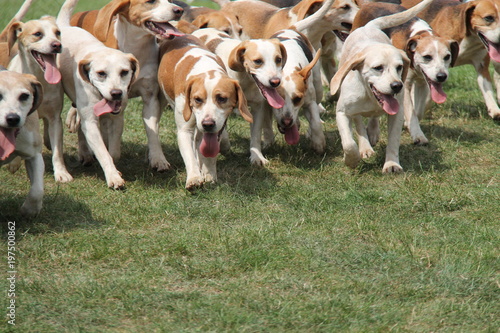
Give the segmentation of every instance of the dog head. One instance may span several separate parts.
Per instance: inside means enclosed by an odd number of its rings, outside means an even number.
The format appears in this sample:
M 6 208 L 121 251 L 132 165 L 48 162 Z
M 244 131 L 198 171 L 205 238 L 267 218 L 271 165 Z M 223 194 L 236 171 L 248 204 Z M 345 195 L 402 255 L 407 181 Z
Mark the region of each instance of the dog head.
M 453 66 L 457 58 L 459 50 L 459 46 L 457 42 L 444 39 L 444 38 L 429 34 L 419 34 L 409 39 L 406 46 L 406 52 L 411 62 L 411 66 L 416 70 L 422 73 L 428 84 L 431 94 L 432 100 L 437 103 L 444 103 L 446 100 L 446 95 L 442 88 L 442 84 L 447 80 L 449 73 L 449 68 Z
M 354 18 L 359 9 L 358 5 L 352 0 L 335 0 L 330 9 L 325 15 L 316 28 L 326 31 L 332 30 L 343 42 L 346 39 L 351 29 Z M 301 20 L 308 16 L 309 16 L 316 12 L 323 4 L 323 0 L 304 0 L 291 9 L 297 16 L 297 20 Z
M 170 21 L 179 20 L 183 13 L 183 9 L 167 0 L 113 0 L 101 9 L 97 17 L 94 30 L 98 39 L 102 41 L 106 40 L 110 27 L 113 22 L 115 15 L 121 15 L 131 24 L 143 29 L 152 35 L 160 39 L 170 39 L 183 34 L 168 22 Z
M 262 94 L 269 104 L 275 108 L 281 108 L 284 104 L 284 100 L 279 94 L 276 89 L 281 83 L 282 75 L 282 70 L 286 62 L 287 56 L 285 47 L 280 43 L 278 39 L 252 39 L 241 43 L 231 51 L 228 61 L 228 65 L 232 70 L 240 72 L 245 72 L 251 75 Z
M 252 123 L 252 116 L 248 109 L 246 99 L 242 90 L 238 82 L 230 78 L 225 74 L 218 71 L 211 70 L 206 73 L 193 76 L 188 81 L 185 90 L 185 102 L 183 112 L 183 117 L 187 122 L 194 113 L 197 128 L 199 132 L 203 134 L 199 149 L 202 154 L 206 157 L 216 157 L 220 150 L 219 141 L 219 137 L 226 124 L 227 119 L 234 109 L 237 108 L 244 119 Z
M 395 115 L 399 110 L 399 103 L 396 96 L 402 89 L 410 61 L 404 52 L 391 45 L 383 44 L 378 44 L 365 47 L 342 64 L 338 71 L 332 79 L 330 84 L 331 94 L 334 95 L 340 87 L 344 79 L 351 70 L 357 70 L 362 79 L 362 84 L 373 100 L 377 102 L 384 111 L 390 115 Z
M 44 77 L 47 82 L 51 84 L 55 84 L 61 81 L 61 75 L 56 65 L 56 54 L 61 53 L 62 47 L 60 37 L 60 31 L 54 18 L 49 15 L 37 20 L 32 20 L 25 23 L 20 22 L 16 22 L 11 25 L 8 36 L 8 47 L 10 51 L 17 40 L 19 52 L 24 54 L 28 57 L 32 57 L 44 72 Z
M 278 130 L 285 135 L 285 141 L 289 144 L 297 144 L 299 141 L 299 112 L 305 101 L 310 87 L 308 79 L 310 78 L 311 72 L 314 67 L 317 63 L 321 54 L 321 50 L 318 50 L 315 56 L 311 62 L 302 68 L 296 67 L 289 72 L 285 69 L 285 71 L 282 85 L 278 89 L 279 93 L 284 97 L 285 103 L 282 108 L 272 108 L 277 122 Z
M 125 107 L 128 99 L 128 92 L 131 85 L 136 79 L 139 73 L 139 65 L 138 61 L 133 55 L 124 53 L 118 50 L 106 48 L 105 50 L 90 53 L 78 63 L 79 76 L 86 82 L 92 86 L 102 99 L 94 106 L 94 114 L 97 116 L 108 113 L 117 114 Z
M 231 37 L 237 39 L 241 39 L 242 30 L 242 26 L 240 25 L 236 16 L 230 13 L 225 13 L 218 11 L 215 11 L 197 16 L 191 23 L 201 29 L 204 28 L 214 28 L 225 33 Z
M 42 101 L 43 97 L 43 91 L 41 85 L 34 75 L 28 74 L 22 74 L 10 71 L 0 71 L 0 161 L 5 160 L 15 149 L 15 144 L 16 136 L 20 129 L 25 123 L 28 116 L 36 110 Z

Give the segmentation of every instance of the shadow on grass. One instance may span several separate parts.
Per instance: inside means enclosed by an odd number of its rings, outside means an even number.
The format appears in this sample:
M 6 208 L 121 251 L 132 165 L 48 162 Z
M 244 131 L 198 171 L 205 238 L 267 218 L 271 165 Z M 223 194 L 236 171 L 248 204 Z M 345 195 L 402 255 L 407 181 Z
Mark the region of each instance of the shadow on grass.
M 59 193 L 49 195 L 45 195 L 44 200 L 43 207 L 39 215 L 33 218 L 27 218 L 20 215 L 19 211 L 21 206 L 25 199 L 25 195 L 9 196 L 0 199 L 0 207 L 2 207 L 0 214 L 0 223 L 2 226 L 2 232 L 7 232 L 7 222 L 12 221 L 16 221 L 16 232 L 21 233 L 29 232 L 31 234 L 36 234 L 50 232 L 62 232 L 78 228 L 79 229 L 97 228 L 105 224 L 105 222 L 95 219 L 90 208 L 73 196 L 63 195 Z

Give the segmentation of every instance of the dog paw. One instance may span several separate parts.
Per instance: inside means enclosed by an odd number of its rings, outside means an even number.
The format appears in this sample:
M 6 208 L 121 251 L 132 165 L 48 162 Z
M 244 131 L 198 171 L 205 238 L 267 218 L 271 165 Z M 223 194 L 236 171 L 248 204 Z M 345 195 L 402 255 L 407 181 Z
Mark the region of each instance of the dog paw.
M 251 153 L 250 160 L 252 165 L 257 166 L 264 166 L 268 164 L 269 162 L 262 154 L 261 152 L 254 148 L 251 149 Z
M 359 151 L 361 152 L 359 152 L 362 159 L 367 159 L 374 155 L 375 153 L 375 152 L 372 148 L 369 148 L 365 149 Z
M 111 188 L 115 190 L 121 190 L 125 189 L 125 182 L 118 173 L 117 175 L 109 177 L 107 180 L 107 184 L 109 188 Z
M 311 142 L 311 146 L 315 153 L 319 154 L 323 154 L 325 151 L 326 145 L 326 141 L 324 137 L 322 138 L 312 138 Z
M 163 172 L 169 170 L 171 166 L 164 156 L 160 157 L 154 157 L 150 156 L 149 161 L 150 159 L 150 167 L 155 170 L 159 172 Z
M 384 174 L 395 173 L 399 173 L 403 172 L 403 168 L 397 163 L 392 161 L 389 161 L 384 164 L 382 171 Z
M 16 157 L 15 159 L 10 162 L 7 166 L 8 171 L 13 174 L 18 171 L 22 164 L 22 160 L 20 157 Z
M 23 204 L 20 210 L 21 215 L 25 217 L 34 217 L 38 215 L 41 210 L 42 206 L 42 202 L 32 202 L 27 199 Z
M 424 136 L 419 136 L 413 139 L 413 143 L 416 145 L 427 145 L 429 143 L 428 139 Z
M 187 179 L 185 187 L 188 191 L 192 192 L 202 187 L 204 183 L 203 179 L 201 177 L 195 176 L 197 177 L 194 177 Z
M 54 177 L 56 182 L 65 183 L 73 181 L 73 177 L 65 170 L 61 170 L 63 171 L 54 171 Z

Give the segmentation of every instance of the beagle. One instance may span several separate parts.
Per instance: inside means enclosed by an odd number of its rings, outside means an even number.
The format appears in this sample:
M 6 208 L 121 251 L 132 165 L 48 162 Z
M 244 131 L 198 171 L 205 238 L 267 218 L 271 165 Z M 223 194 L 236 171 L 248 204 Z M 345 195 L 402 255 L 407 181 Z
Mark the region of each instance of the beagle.
M 397 173 L 403 170 L 399 162 L 399 153 L 400 139 L 403 123 L 402 98 L 403 84 L 410 61 L 403 51 L 393 46 L 389 38 L 382 30 L 402 24 L 416 15 L 433 0 L 424 0 L 423 2 L 405 11 L 390 15 L 377 18 L 369 22 L 364 26 L 353 31 L 346 39 L 341 55 L 339 66 L 339 70 L 332 79 L 330 87 L 332 96 L 340 89 L 340 93 L 336 108 L 336 118 L 344 154 L 344 163 L 354 169 L 358 164 L 361 158 L 367 158 L 374 154 L 372 146 L 378 139 L 379 132 L 378 123 L 370 123 L 366 130 L 362 117 L 379 117 L 384 114 L 388 114 L 388 139 L 385 162 L 382 171 L 386 173 Z M 351 126 L 354 122 L 357 131 L 359 148 L 354 139 Z
M 222 59 L 230 77 L 237 80 L 243 89 L 253 117 L 253 122 L 250 127 L 250 158 L 251 164 L 259 166 L 266 165 L 269 161 L 263 156 L 261 139 L 264 134 L 264 146 L 270 145 L 274 140 L 274 134 L 272 130 L 272 108 L 283 108 L 285 101 L 277 89 L 282 82 L 282 71 L 287 59 L 286 48 L 276 39 L 253 39 L 242 41 L 231 38 L 227 35 L 214 29 L 208 28 L 195 31 L 193 35 L 201 39 L 209 49 Z
M 31 185 L 29 193 L 21 208 L 21 214 L 28 216 L 35 216 L 41 211 L 44 191 L 44 162 L 42 156 L 42 140 L 39 130 L 39 122 L 36 110 L 44 98 L 42 86 L 35 76 L 28 74 L 23 74 L 11 71 L 6 71 L 5 68 L 0 68 L 0 165 L 8 163 L 17 157 L 24 159 L 27 172 Z
M 93 160 L 92 152 L 103 168 L 108 187 L 119 189 L 125 187 L 125 182 L 116 168 L 114 163 L 120 156 L 120 145 L 123 128 L 123 111 L 126 107 L 129 89 L 139 74 L 139 63 L 134 56 L 112 48 L 107 47 L 88 32 L 78 27 L 70 27 L 70 15 L 78 0 L 66 0 L 57 16 L 57 23 L 61 30 L 62 41 L 64 45 L 63 51 L 58 58 L 58 62 L 61 72 L 64 91 L 76 107 L 81 123 L 79 131 L 79 152 L 81 161 L 85 164 Z
M 183 13 L 183 9 L 168 0 L 157 0 L 153 1 L 139 0 L 111 0 L 108 4 L 98 10 L 77 13 L 72 17 L 71 24 L 81 27 L 94 35 L 106 45 L 134 55 L 139 62 L 141 68 L 140 75 L 131 87 L 129 94 L 129 98 L 141 96 L 143 104 L 142 114 L 148 141 L 148 157 L 150 166 L 159 171 L 168 170 L 170 166 L 162 150 L 159 135 L 159 123 L 161 115 L 161 109 L 158 97 L 160 92 L 157 79 L 159 52 L 157 40 L 169 39 L 184 35 L 174 27 L 170 22 L 179 20 Z
M 227 119 L 236 107 L 245 121 L 252 122 L 252 116 L 248 110 L 245 96 L 238 82 L 228 76 L 223 63 L 217 56 L 210 51 L 194 36 L 188 35 L 162 42 L 160 51 L 161 59 L 158 74 L 158 80 L 162 91 L 166 99 L 174 110 L 177 129 L 178 146 L 186 167 L 187 177 L 185 187 L 189 190 L 196 189 L 205 183 L 216 182 L 217 178 L 216 169 L 216 160 L 221 147 L 220 138 L 225 135 L 228 140 L 225 130 Z
M 445 102 L 447 97 L 442 87 L 449 75 L 449 68 L 453 66 L 457 58 L 459 50 L 458 42 L 446 39 L 435 34 L 427 23 L 421 19 L 416 17 L 401 25 L 384 31 L 389 37 L 394 46 L 405 51 L 411 62 L 405 83 L 404 106 L 405 122 L 415 144 L 427 144 L 428 140 L 420 128 L 419 121 L 423 116 L 427 105 L 431 98 L 433 102 L 440 104 Z M 353 30 L 380 16 L 384 16 L 403 11 L 406 9 L 399 5 L 388 3 L 365 3 L 360 9 L 353 22 Z
M 488 110 L 489 115 L 494 119 L 500 119 L 500 109 L 495 98 L 492 80 L 488 70 L 490 59 L 493 60 L 495 71 L 495 83 L 497 90 L 500 89 L 500 0 L 479 0 L 467 2 L 461 2 L 454 0 L 442 0 L 434 2 L 418 16 L 427 21 L 436 33 L 444 38 L 456 40 L 459 44 L 459 53 L 455 65 L 472 64 L 477 72 L 477 80 Z M 418 0 L 402 0 L 402 6 L 407 7 L 419 2 Z
M 35 75 L 44 88 L 44 98 L 38 110 L 38 116 L 44 120 L 44 143 L 46 147 L 52 150 L 52 161 L 55 181 L 62 183 L 72 181 L 72 177 L 66 168 L 63 155 L 63 128 L 61 116 L 63 105 L 64 94 L 61 82 L 61 75 L 55 60 L 62 49 L 60 30 L 54 17 L 45 16 L 40 19 L 26 22 L 14 22 L 11 26 L 8 35 L 9 50 L 17 40 L 18 53 L 9 64 L 9 70 Z M 11 169 L 17 168 L 15 162 Z

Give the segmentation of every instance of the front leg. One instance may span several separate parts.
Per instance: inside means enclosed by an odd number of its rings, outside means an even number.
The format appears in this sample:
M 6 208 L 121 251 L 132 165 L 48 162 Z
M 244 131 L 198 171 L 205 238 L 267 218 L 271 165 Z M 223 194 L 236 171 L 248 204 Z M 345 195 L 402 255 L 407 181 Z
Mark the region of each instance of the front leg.
M 371 157 L 375 153 L 370 143 L 363 119 L 363 116 L 357 115 L 352 117 L 355 124 L 356 131 L 358 135 L 359 153 L 362 159 L 366 159 Z M 373 119 L 377 118 L 371 118 L 370 121 Z
M 175 114 L 175 118 L 177 129 L 177 135 L 178 147 L 184 162 L 187 175 L 185 189 L 191 190 L 202 186 L 204 182 L 200 170 L 194 149 L 196 149 L 194 140 L 195 124 L 194 114 L 188 122 L 185 121 L 182 114 L 182 110 L 176 110 Z
M 488 54 L 480 63 L 473 63 L 477 73 L 477 80 L 479 87 L 481 91 L 486 104 L 488 110 L 488 114 L 494 119 L 500 119 L 500 110 L 497 103 L 494 93 L 492 85 L 492 80 L 490 74 L 488 70 L 489 60 Z
M 405 122 L 414 144 L 421 145 L 428 144 L 428 140 L 421 129 L 419 122 L 423 117 L 429 96 L 429 89 L 426 82 L 420 82 L 413 80 L 408 80 L 405 82 L 404 105 L 404 110 Z
M 318 104 L 313 101 L 308 103 L 304 108 L 305 112 L 305 116 L 308 121 L 309 125 L 308 131 L 307 131 L 309 139 L 311 140 L 311 144 L 314 151 L 319 154 L 323 154 L 325 150 L 326 144 L 326 140 L 324 135 L 322 122 L 320 118 L 320 110 Z
M 117 115 L 105 115 L 100 117 L 100 131 L 109 153 L 115 162 L 117 162 L 121 155 L 121 138 L 123 133 L 124 123 L 124 115 L 122 111 Z M 125 106 L 122 108 L 125 109 Z
M 395 115 L 392 116 L 388 115 L 388 143 L 386 149 L 386 157 L 384 165 L 382 171 L 384 173 L 399 173 L 404 171 L 399 162 L 399 151 L 401 135 L 403 125 L 404 121 L 404 116 L 403 111 L 400 106 L 399 112 Z
M 252 165 L 263 166 L 270 162 L 263 156 L 262 151 L 261 143 L 263 120 L 264 122 L 264 115 L 265 109 L 263 108 L 261 103 L 252 105 L 251 110 L 253 118 L 253 122 L 250 126 L 251 130 L 250 147 L 250 160 Z
M 359 163 L 361 159 L 359 152 L 358 147 L 353 137 L 351 120 L 345 113 L 342 108 L 337 107 L 336 116 L 336 121 L 340 136 L 344 153 L 344 162 L 348 167 L 352 168 L 356 168 Z
M 34 216 L 38 214 L 41 210 L 43 201 L 44 187 L 44 163 L 41 151 L 32 157 L 25 160 L 25 164 L 27 172 L 31 185 L 29 193 L 26 199 L 21 208 L 21 214 L 25 216 Z

